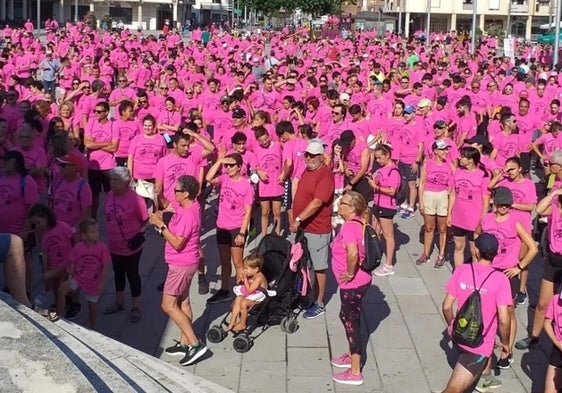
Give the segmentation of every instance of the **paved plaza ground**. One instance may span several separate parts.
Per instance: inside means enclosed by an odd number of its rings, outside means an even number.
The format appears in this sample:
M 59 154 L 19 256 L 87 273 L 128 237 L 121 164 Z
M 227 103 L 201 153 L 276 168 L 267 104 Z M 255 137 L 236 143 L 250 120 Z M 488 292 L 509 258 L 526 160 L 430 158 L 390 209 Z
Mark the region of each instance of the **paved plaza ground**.
M 432 265 L 416 266 L 415 262 L 421 250 L 419 235 L 422 220 L 419 214 L 407 221 L 396 218 L 398 244 L 396 274 L 390 277 L 380 278 L 375 276 L 365 301 L 362 328 L 366 343 L 366 360 L 363 372 L 365 383 L 359 387 L 342 386 L 332 383 L 330 359 L 346 350 L 347 344 L 338 314 L 340 303 L 334 279 L 330 277 L 325 315 L 310 321 L 299 318 L 300 328 L 296 333 L 287 336 L 276 325 L 263 333 L 249 352 L 240 355 L 233 349 L 231 336 L 219 344 L 208 343 L 209 351 L 199 363 L 183 369 L 237 392 L 298 393 L 358 392 L 373 393 L 438 392 L 444 387 L 456 357 L 450 342 L 444 335 L 445 325 L 440 311 L 444 292 L 444 286 L 451 273 L 450 267 L 440 270 L 434 269 Z M 167 356 L 162 350 L 179 337 L 177 328 L 160 309 L 161 293 L 155 289 L 164 280 L 166 268 L 162 258 L 164 241 L 151 229 L 141 261 L 141 275 L 143 282 L 142 306 L 143 318 L 138 324 L 129 323 L 127 312 L 99 317 L 98 330 L 103 334 L 176 365 L 180 358 Z M 508 393 L 542 392 L 547 355 L 551 344 L 543 337 L 540 348 L 527 352 L 515 351 L 513 367 L 498 374 L 504 385 L 496 391 Z M 226 313 L 229 307 L 228 303 L 206 306 L 207 296 L 197 295 L 197 285 L 193 285 L 191 290 L 195 319 L 194 326 L 199 336 L 204 340 L 206 330 Z M 214 204 L 208 206 L 205 214 L 203 242 L 212 292 L 217 285 L 218 257 L 214 234 Z M 531 269 L 529 291 L 532 303 L 536 302 L 537 290 L 542 272 L 542 260 L 537 259 Z M 99 303 L 102 311 L 115 300 L 112 276 Z M 527 306 L 517 308 L 519 338 L 526 334 Z M 76 322 L 85 325 L 87 313 L 83 311 Z M 255 247 L 259 238 L 249 244 L 248 251 Z M 35 280 L 35 294 L 40 290 L 39 280 Z

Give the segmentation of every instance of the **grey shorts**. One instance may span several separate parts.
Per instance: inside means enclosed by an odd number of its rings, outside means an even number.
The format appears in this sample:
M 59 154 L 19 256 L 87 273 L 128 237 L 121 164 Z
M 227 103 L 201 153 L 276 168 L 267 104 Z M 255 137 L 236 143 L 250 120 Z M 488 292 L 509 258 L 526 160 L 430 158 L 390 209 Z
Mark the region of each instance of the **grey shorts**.
M 305 235 L 308 243 L 308 247 L 311 259 L 312 265 L 315 271 L 322 271 L 328 269 L 329 265 L 328 263 L 329 259 L 331 237 L 331 233 L 325 234 L 314 234 L 306 232 Z

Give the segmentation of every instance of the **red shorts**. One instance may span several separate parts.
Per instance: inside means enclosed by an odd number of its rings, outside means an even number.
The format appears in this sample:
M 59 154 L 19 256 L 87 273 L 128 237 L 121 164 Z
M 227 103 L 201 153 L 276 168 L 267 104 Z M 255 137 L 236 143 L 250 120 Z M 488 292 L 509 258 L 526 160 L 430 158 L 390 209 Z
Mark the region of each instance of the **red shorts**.
M 163 291 L 164 294 L 174 296 L 180 296 L 184 294 L 189 295 L 189 290 L 193 277 L 198 269 L 198 263 L 193 265 L 183 266 L 175 266 L 169 265 L 169 267 L 164 286 Z

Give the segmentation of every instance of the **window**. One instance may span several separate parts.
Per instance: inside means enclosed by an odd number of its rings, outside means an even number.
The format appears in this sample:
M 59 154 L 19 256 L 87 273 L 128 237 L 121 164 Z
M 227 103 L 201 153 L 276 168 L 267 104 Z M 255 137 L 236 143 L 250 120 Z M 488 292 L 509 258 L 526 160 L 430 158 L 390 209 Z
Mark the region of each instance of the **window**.
M 132 9 L 130 8 L 118 7 L 109 7 L 109 14 L 112 18 L 113 20 L 117 22 L 121 21 L 125 24 L 131 24 L 132 22 Z
M 489 10 L 499 10 L 500 8 L 500 0 L 489 0 Z

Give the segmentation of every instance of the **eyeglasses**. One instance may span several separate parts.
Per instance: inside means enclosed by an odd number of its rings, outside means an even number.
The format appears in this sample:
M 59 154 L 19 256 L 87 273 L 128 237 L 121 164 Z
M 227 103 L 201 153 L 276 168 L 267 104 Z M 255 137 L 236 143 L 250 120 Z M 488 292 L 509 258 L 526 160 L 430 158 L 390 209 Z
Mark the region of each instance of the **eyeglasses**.
M 158 89 L 163 90 L 168 90 L 168 88 L 166 87 L 161 87 Z
M 237 164 L 235 163 L 223 163 L 223 166 L 226 168 L 231 168 L 237 166 Z
M 122 82 L 128 82 L 125 80 L 121 79 L 117 81 L 121 83 Z
M 186 91 L 186 94 L 194 94 L 194 92 L 192 91 Z
M 147 88 L 152 88 L 155 86 L 151 84 L 148 84 L 144 86 Z
M 95 110 L 94 112 L 97 114 L 102 114 L 106 112 L 105 110 Z
M 90 86 L 84 86 L 82 87 L 83 91 L 85 89 L 89 89 L 92 87 Z

